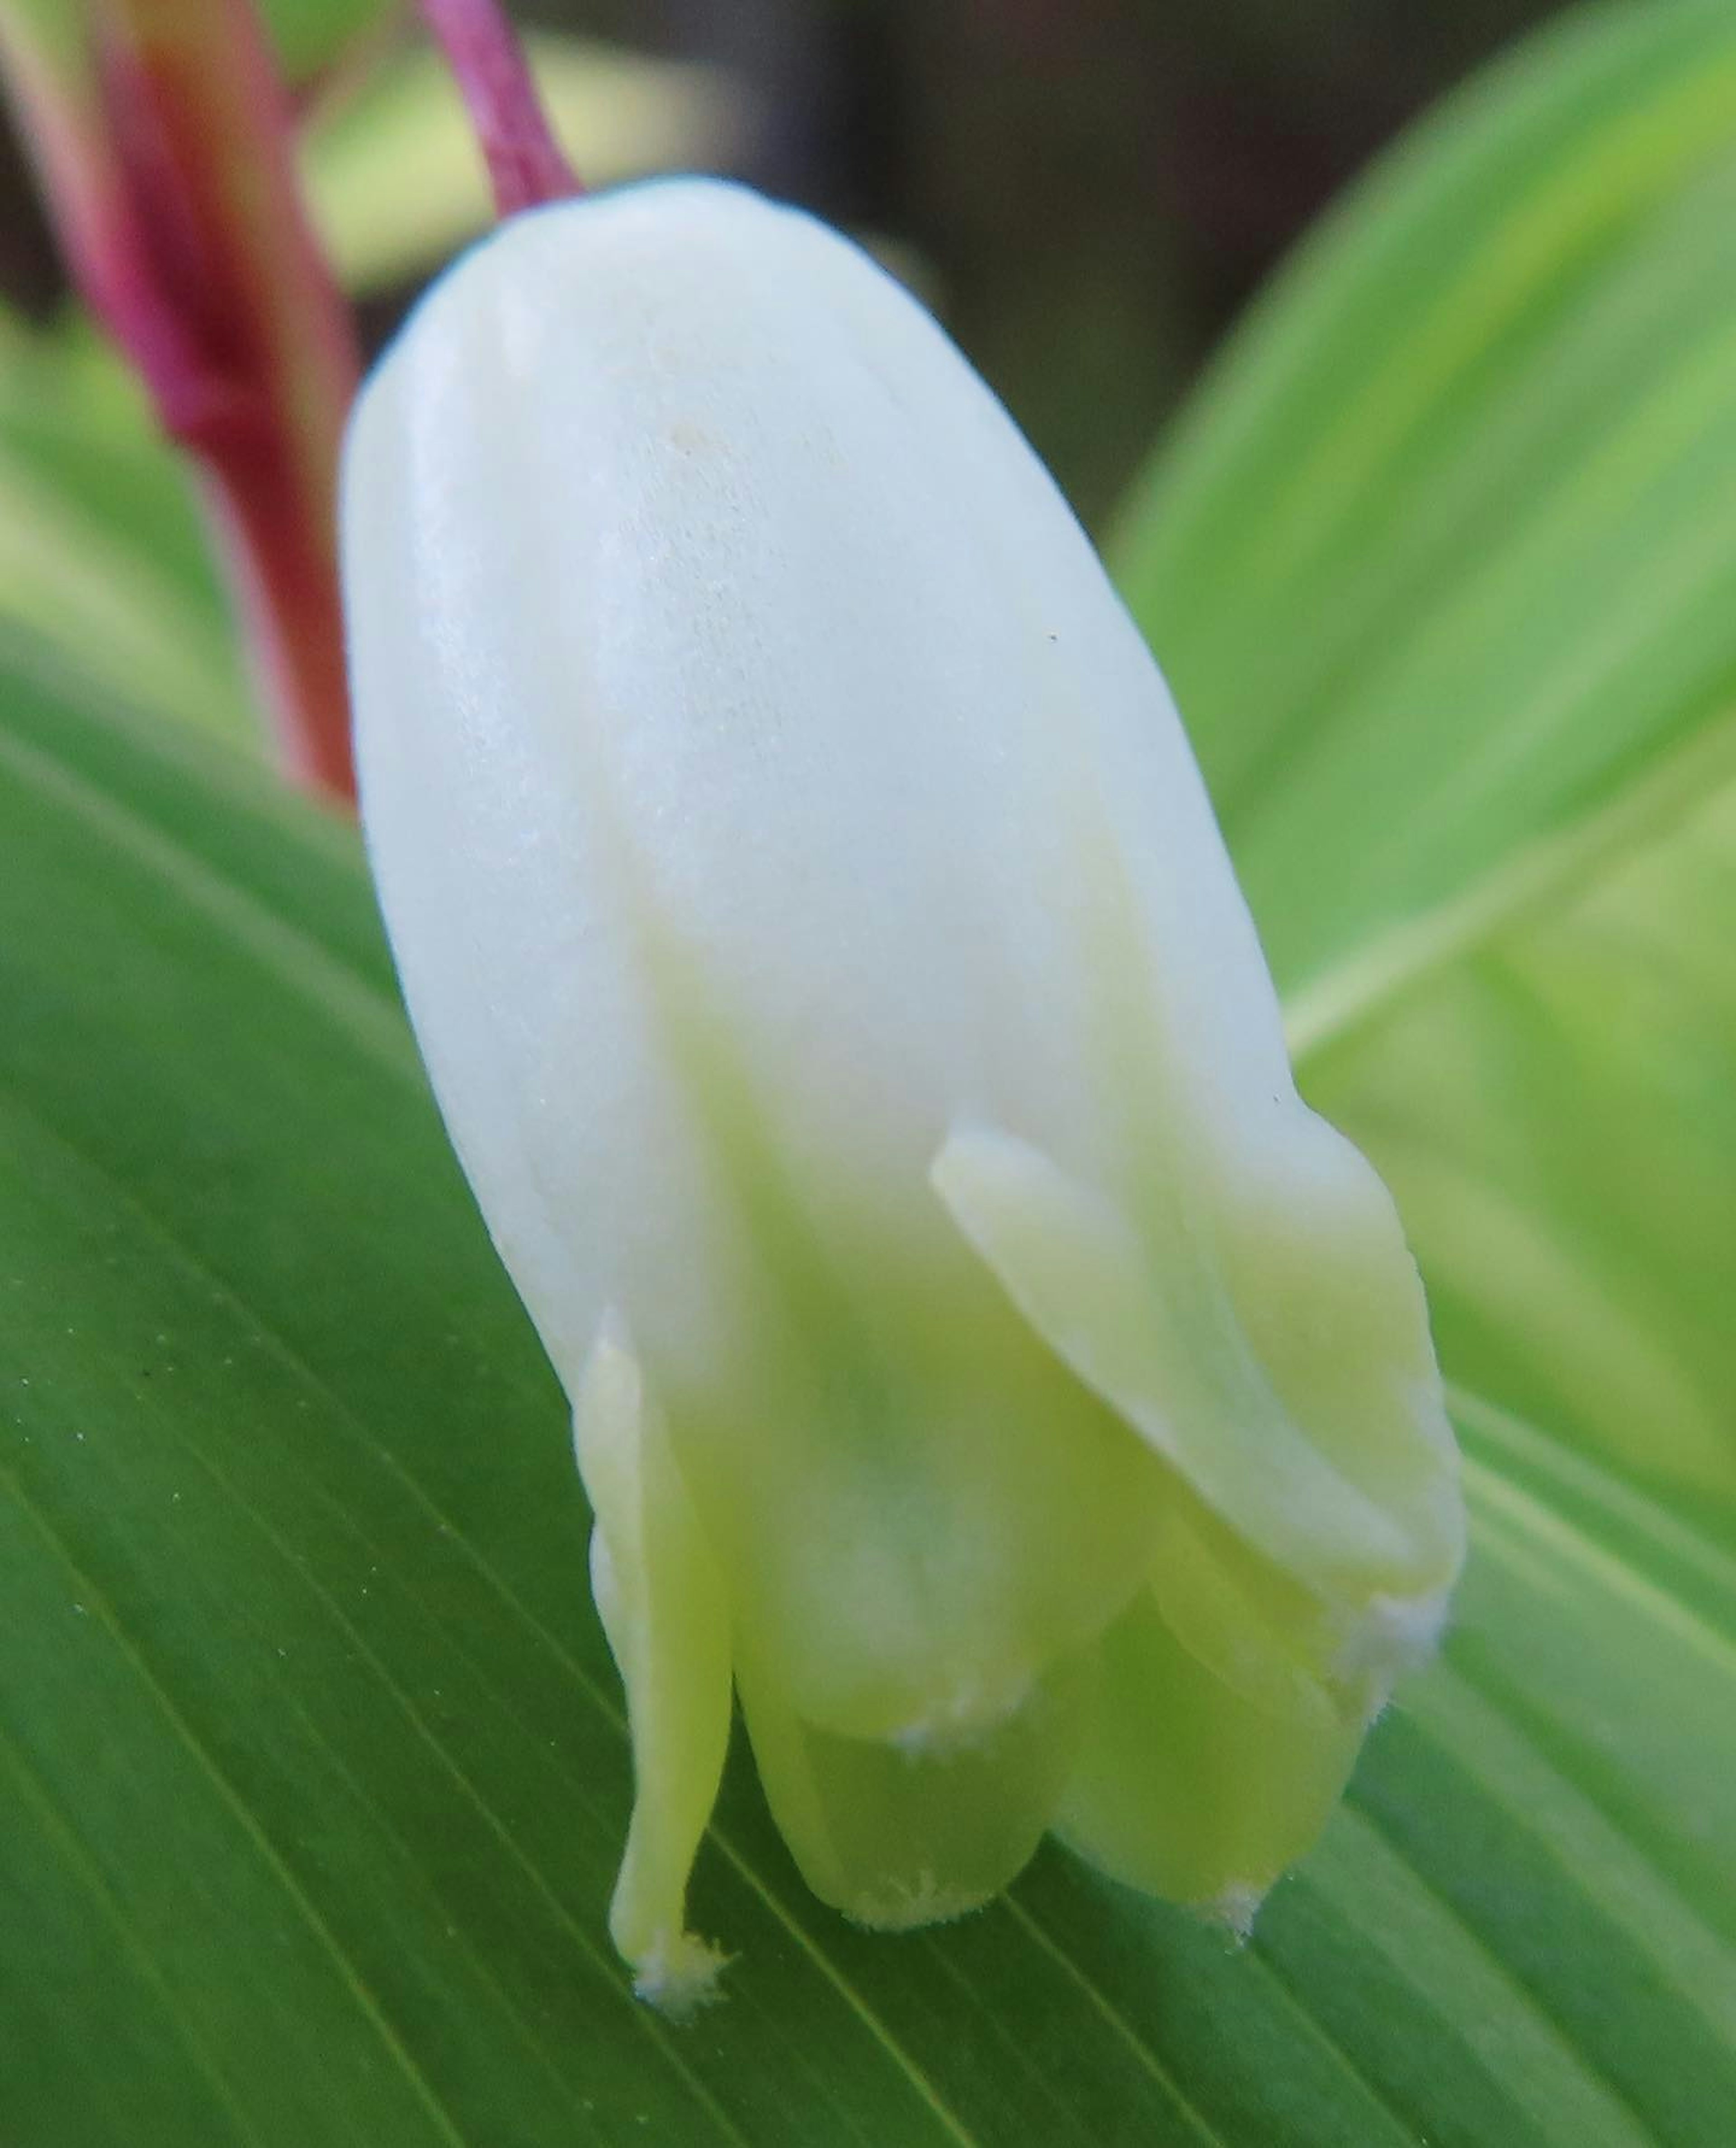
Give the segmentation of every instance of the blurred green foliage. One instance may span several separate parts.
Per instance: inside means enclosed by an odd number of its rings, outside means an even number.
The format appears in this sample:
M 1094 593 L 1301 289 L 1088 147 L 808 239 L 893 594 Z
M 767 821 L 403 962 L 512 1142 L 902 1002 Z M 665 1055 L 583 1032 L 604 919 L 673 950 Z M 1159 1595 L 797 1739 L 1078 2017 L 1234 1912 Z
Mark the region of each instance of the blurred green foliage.
M 357 293 L 400 290 L 439 267 L 460 245 L 488 228 L 494 210 L 482 165 L 452 78 L 433 49 L 416 46 L 376 67 L 353 94 L 313 116 L 304 134 L 303 166 L 315 222 L 348 288 Z M 553 128 L 594 188 L 662 168 L 725 168 L 740 152 L 750 123 L 743 93 L 715 70 L 563 38 L 532 37 L 526 49 Z
M 1188 715 L 1316 1097 L 1368 1146 L 1399 1192 L 1446 1339 L 1470 1349 L 1484 1388 L 1736 1511 L 1726 1300 L 1736 1254 L 1723 1216 L 1736 1177 L 1717 1165 L 1736 1067 L 1713 953 L 1730 914 L 1715 900 L 1719 795 L 1736 790 L 1736 36 L 1722 0 L 1593 13 L 1540 38 L 1495 81 L 1446 106 L 1298 258 L 1155 459 L 1120 527 L 1121 575 Z M 1644 1003 L 1644 1022 L 1603 1036 L 1613 1011 Z
M 144 399 L 88 325 L 78 319 L 42 331 L 0 311 L 0 621 L 103 691 L 118 691 L 162 715 L 247 735 L 250 722 L 241 654 L 193 498 L 178 460 L 157 437 Z
M 404 12 L 396 0 L 260 0 L 260 11 L 270 29 L 283 66 L 292 80 L 304 81 L 342 57 L 357 43 Z
M 1093 526 L 1117 504 L 1128 469 L 1233 314 L 1322 205 L 1405 120 L 1557 0 L 511 0 L 519 22 L 587 45 L 721 68 L 740 92 L 745 126 L 703 133 L 670 161 L 714 163 L 896 245 L 901 258 L 921 262 L 922 287 L 1024 424 Z M 414 0 L 271 0 L 265 11 L 313 108 L 338 120 L 369 71 L 364 60 L 403 44 Z M 42 303 L 51 274 L 44 238 L 25 212 L 28 188 L 0 157 L 0 289 Z M 433 178 L 435 195 L 469 184 L 463 158 Z M 70 23 L 73 0 L 6 0 Z M 403 289 L 369 313 L 382 334 L 404 300 Z M 600 177 L 628 168 L 604 155 Z

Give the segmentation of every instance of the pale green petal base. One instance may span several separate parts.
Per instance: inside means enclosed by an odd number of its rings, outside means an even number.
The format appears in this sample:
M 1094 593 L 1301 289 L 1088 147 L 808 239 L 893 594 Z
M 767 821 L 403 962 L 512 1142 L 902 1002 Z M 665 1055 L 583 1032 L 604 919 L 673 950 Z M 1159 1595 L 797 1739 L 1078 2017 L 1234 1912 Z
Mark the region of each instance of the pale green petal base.
M 727 1597 L 623 1327 L 610 1322 L 592 1350 L 574 1412 L 578 1465 L 595 1515 L 590 1568 L 599 1610 L 626 1689 L 636 1793 L 628 1840 L 610 1910 L 610 1936 L 633 1968 L 638 1994 L 670 2013 L 683 2013 L 708 1995 L 725 1958 L 685 1930 L 685 1895 L 691 1866 L 715 1798 L 727 1749 L 732 1697 Z
M 1147 1594 L 1109 1633 L 1101 1649 L 1102 1675 L 1056 1825 L 1060 1838 L 1104 1873 L 1149 1893 L 1210 1910 L 1244 1934 L 1260 1900 L 1281 1872 L 1313 1844 L 1347 1783 L 1367 1723 L 1362 1708 L 1342 1706 L 1325 1687 L 1291 1679 L 1282 1709 L 1241 1695 L 1181 1643 Z
M 1449 1581 L 1457 1563 L 1458 1501 L 1438 1392 L 1425 1380 L 1429 1363 L 1421 1297 L 1384 1195 L 1359 1156 L 1297 1107 L 1318 1167 L 1305 1188 L 1274 1183 L 1261 1219 L 1230 1222 L 1236 1205 L 1216 1188 L 1207 1220 L 1191 1214 L 1180 1170 L 1158 1229 L 1073 1178 L 1039 1148 L 991 1127 L 960 1128 L 946 1141 L 931 1168 L 933 1184 L 960 1228 L 1036 1332 L 1231 1528 L 1273 1563 L 1328 1598 L 1355 1602 Z M 1374 1301 L 1353 1339 L 1333 1316 L 1338 1296 Z M 1329 1438 L 1367 1419 L 1367 1438 L 1335 1456 Z M 1255 1322 L 1253 1308 L 1276 1304 L 1291 1308 L 1288 1327 Z M 1253 1269 L 1257 1287 L 1241 1287 L 1242 1268 Z
M 1061 1808 L 1058 1831 L 1096 1865 L 1151 1893 L 1212 1909 L 1242 1930 L 1270 1884 L 1317 1835 L 1347 1780 L 1365 1730 L 1397 1674 L 1431 1645 L 1461 1553 L 1456 1464 L 1430 1365 L 1420 1294 L 1385 1196 L 1361 1157 L 1291 1099 L 1297 1123 L 1246 1185 L 1217 1187 L 1204 1217 L 1192 1212 L 1182 1165 L 1153 1229 L 1019 1139 L 986 1126 L 956 1131 L 935 1160 L 931 1178 L 949 1212 L 1031 1327 L 1172 1473 L 1152 1544 L 1149 1583 L 1101 1644 L 1101 1679 Z
M 1418 1565 L 1418 1548 L 1395 1517 L 1313 1440 L 1297 1390 L 1342 1386 L 1335 1348 L 1287 1350 L 1286 1380 L 1274 1384 L 1268 1351 L 1256 1351 L 1213 1236 L 1179 1213 L 1154 1234 L 1031 1145 L 994 1127 L 968 1127 L 952 1135 L 932 1165 L 932 1182 L 954 1219 L 1031 1327 L 1234 1529 L 1285 1569 L 1330 1594 L 1404 1588 Z M 1395 1448 L 1414 1448 L 1433 1474 L 1430 1441 L 1391 1409 L 1382 1413 L 1382 1436 Z M 1317 1267 L 1343 1257 L 1320 1230 L 1307 1251 Z M 1364 1347 L 1355 1363 L 1366 1376 L 1382 1369 L 1380 1354 Z
M 1453 1458 L 1432 1421 L 1438 1399 L 1410 1362 L 1427 1345 L 1411 1272 L 1392 1276 L 1383 1195 L 1327 1130 L 1266 1180 L 1260 1222 L 1220 1187 L 1212 1220 L 1127 1212 L 1014 1137 L 979 1127 L 955 1133 L 932 1166 L 935 1189 L 980 1261 L 981 1287 L 945 1295 L 899 1333 L 932 1380 L 884 1392 L 869 1352 L 836 1396 L 769 1380 L 752 1437 L 695 1436 L 706 1400 L 676 1393 L 677 1450 L 620 1325 L 608 1324 L 590 1357 L 574 1416 L 580 1464 L 595 1510 L 594 1585 L 627 1692 L 638 1791 L 610 1927 L 642 1995 L 676 2010 L 709 1990 L 720 1960 L 685 1930 L 685 1889 L 720 1779 L 734 1679 L 774 1817 L 812 1890 L 860 1924 L 901 1930 L 963 1915 L 1005 1889 L 1051 1826 L 1099 1868 L 1150 1893 L 1201 1906 L 1245 1930 L 1263 1893 L 1323 1826 L 1394 1675 L 1430 1641 L 1458 1557 Z M 946 1369 L 961 1348 L 982 1372 L 962 1413 Z M 1088 1629 L 1051 1614 L 1056 1591 L 1101 1601 Z M 815 1445 L 811 1428 L 840 1408 L 863 1438 Z M 1012 1511 L 1026 1531 L 1017 1558 L 996 1518 Z M 837 1324 L 840 1364 L 860 1337 Z M 787 1452 L 777 1426 L 809 1428 Z
M 950 1919 L 981 1906 L 1002 1890 L 1026 1864 L 1054 1817 L 1089 1709 L 1092 1667 L 1074 1664 L 1052 1671 L 1001 1724 L 968 1739 L 941 1746 L 874 1742 L 840 1737 L 805 1723 L 786 1708 L 775 1684 L 758 1681 L 745 1664 L 738 1666 L 739 1689 L 760 1777 L 777 1824 L 812 1891 L 856 1923 L 900 1930 Z

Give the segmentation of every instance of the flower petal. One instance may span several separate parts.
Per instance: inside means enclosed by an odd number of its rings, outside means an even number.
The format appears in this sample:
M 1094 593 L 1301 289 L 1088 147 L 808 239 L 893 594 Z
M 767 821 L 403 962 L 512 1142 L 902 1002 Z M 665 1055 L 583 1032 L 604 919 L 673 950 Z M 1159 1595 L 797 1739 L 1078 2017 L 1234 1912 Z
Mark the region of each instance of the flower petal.
M 1076 1659 L 1053 1669 L 999 1724 L 953 1742 L 885 1743 L 840 1737 L 806 1722 L 789 1709 L 778 1679 L 757 1678 L 746 1661 L 737 1665 L 740 1692 L 758 1769 L 777 1824 L 812 1890 L 855 1921 L 880 1929 L 901 1930 L 948 1920 L 982 1905 L 1017 1876 L 1052 1820 L 1076 1754 L 1092 1676 L 1091 1664 Z
M 731 1684 L 727 1598 L 710 1548 L 702 1534 L 622 1325 L 610 1320 L 594 1346 L 574 1408 L 574 1442 L 581 1474 L 596 1516 L 590 1565 L 597 1604 L 627 1692 L 636 1792 L 629 1837 L 610 1910 L 610 1935 L 635 1972 L 640 1995 L 676 2013 L 705 1996 L 725 1958 L 685 1930 L 685 1895 L 690 1869 L 715 1800 L 729 1740 Z
M 1056 1827 L 1063 1840 L 1110 1876 L 1164 1897 L 1209 1909 L 1245 1933 L 1262 1897 L 1285 1867 L 1313 1843 L 1347 1779 L 1366 1726 L 1365 1710 L 1299 1675 L 1288 1681 L 1280 1705 L 1268 1706 L 1234 1689 L 1177 1639 L 1151 1594 L 1144 1594 L 1111 1630 L 1101 1647 L 1101 1676 Z
M 1029 1143 L 989 1127 L 956 1130 L 934 1161 L 931 1180 L 955 1221 L 1035 1329 L 1084 1382 L 1111 1403 L 1217 1514 L 1265 1557 L 1326 1597 L 1355 1604 L 1442 1588 L 1458 1568 L 1457 1497 L 1437 1393 L 1432 1389 L 1420 1291 L 1396 1229 L 1371 1250 L 1358 1236 L 1366 1220 L 1330 1186 L 1316 1188 L 1307 1227 L 1296 1227 L 1292 1187 L 1271 1172 L 1257 1214 L 1240 1188 L 1217 1187 L 1209 1209 L 1177 1185 L 1171 1213 L 1149 1231 Z M 1338 1160 L 1391 1209 L 1371 1172 L 1345 1143 Z M 1347 1361 L 1340 1342 L 1349 1325 L 1365 1330 Z M 1248 1268 L 1259 1269 L 1257 1291 L 1237 1287 Z M 1367 1425 L 1365 1443 L 1344 1437 Z M 1321 1127 L 1297 1103 L 1297 1119 Z

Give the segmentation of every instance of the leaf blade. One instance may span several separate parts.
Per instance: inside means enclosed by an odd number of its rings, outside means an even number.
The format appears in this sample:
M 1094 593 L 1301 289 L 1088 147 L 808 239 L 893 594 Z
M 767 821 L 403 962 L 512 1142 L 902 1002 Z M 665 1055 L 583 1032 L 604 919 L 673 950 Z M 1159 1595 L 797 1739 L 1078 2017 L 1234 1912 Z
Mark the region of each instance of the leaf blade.
M 630 2138 L 642 2111 L 682 2140 L 1016 2142 L 1044 2109 L 1057 2138 L 1351 2143 L 1386 2148 L 1416 2135 L 1567 2143 L 1620 2112 L 1574 2036 L 1538 2020 L 1487 2043 L 1510 1997 L 1511 1970 L 1482 1961 L 1409 1863 L 1352 1814 L 1287 1888 L 1251 1954 L 1045 1851 L 1011 1902 L 962 1925 L 900 1941 L 855 1933 L 802 1894 L 739 1749 L 695 1885 L 695 1917 L 741 1951 L 728 2000 L 688 2032 L 662 2031 L 603 1957 L 603 1912 L 628 1807 L 628 1759 L 610 1669 L 582 1583 L 583 1519 L 559 1396 L 484 1242 L 407 1050 L 379 1048 L 353 1003 L 384 1008 L 386 971 L 354 841 L 197 745 L 17 684 L 0 697 L 1 961 L 10 1018 L 0 1033 L 0 1218 L 28 1257 L 10 1295 L 0 1378 L 23 1403 L 1 1441 L 109 1603 L 116 1625 L 221 1764 L 268 1854 L 244 1885 L 213 1851 L 236 1832 L 165 1768 L 163 1729 L 113 1738 L 108 1749 L 153 1770 L 150 1794 L 93 1757 L 99 1726 L 125 1722 L 103 1670 L 55 1643 L 30 1674 L 0 1651 L 6 1719 L 38 1741 L 77 1734 L 49 1781 L 94 1853 L 150 1911 L 141 1946 L 169 1979 L 166 1997 L 104 1965 L 101 2005 L 120 2027 L 115 2074 L 74 2094 L 68 2051 L 0 2075 L 0 2115 L 49 2148 L 123 2139 L 105 2115 L 140 2072 L 162 2110 L 203 2111 L 176 2040 L 196 2023 L 243 2140 L 355 2140 L 354 2110 L 414 2137 L 542 2140 Z M 394 2074 L 379 2032 L 259 1944 L 291 1911 L 266 1885 L 275 1859 L 334 1930 L 387 2027 L 426 2075 L 432 2110 Z M 1523 1573 L 1448 1645 L 1512 1651 L 1514 1626 L 1554 1615 Z M 1378 1733 L 1365 1780 L 1428 1823 L 1440 1792 L 1392 1745 Z M 64 1578 L 42 1578 L 13 1615 L 37 1634 L 73 1624 Z M 1659 2072 L 1638 2075 L 1642 2116 L 1698 2136 L 1658 2095 L 1673 2043 L 1651 2017 Z M 63 1885 L 50 1895 L 51 1945 L 93 1953 L 90 1919 Z M 0 1834 L 39 1874 L 40 1809 L 13 1796 Z M 1668 1935 L 1682 1913 L 1639 1859 L 1639 1929 Z M 1631 1804 L 1655 1797 L 1643 1754 L 1630 1744 L 1601 1757 Z M 1393 1891 L 1421 1956 L 1395 1959 L 1386 1917 Z M 309 2084 L 288 2122 L 273 2116 L 285 2064 Z M 1702 1599 L 1736 1623 L 1724 1572 L 1699 1572 Z M 1544 1667 L 1586 1644 L 1577 1608 Z M 10 2001 L 28 1957 L 5 1948 L 0 1980 Z M 306 2060 L 307 2022 L 324 2024 L 319 2065 Z M 1691 1687 L 1694 1719 L 1728 1722 Z M 1602 1512 L 1598 1473 L 1578 1493 Z

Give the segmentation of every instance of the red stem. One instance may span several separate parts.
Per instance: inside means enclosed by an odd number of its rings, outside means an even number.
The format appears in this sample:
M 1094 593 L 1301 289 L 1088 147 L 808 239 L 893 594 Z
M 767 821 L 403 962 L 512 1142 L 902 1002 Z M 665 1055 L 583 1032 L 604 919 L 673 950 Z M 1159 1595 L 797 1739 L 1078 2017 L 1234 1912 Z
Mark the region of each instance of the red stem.
M 495 0 L 420 0 L 424 17 L 444 51 L 470 116 L 490 177 L 498 212 L 502 216 L 580 193 L 584 189 L 551 131 L 517 37 Z
M 293 114 L 261 28 L 247 0 L 108 0 L 112 34 L 101 56 L 109 138 L 123 183 L 101 261 L 87 263 L 86 286 L 150 386 L 164 426 L 199 462 L 284 764 L 304 784 L 353 800 L 354 790 L 336 545 L 336 476 L 342 430 L 360 369 L 350 317 L 306 218 L 293 159 Z
M 288 774 L 304 786 L 353 803 L 356 795 L 340 583 L 324 512 L 314 518 L 302 511 L 298 479 L 283 454 L 266 445 L 253 454 L 222 464 L 213 460 L 204 490 L 246 627 L 246 638 L 268 705 L 275 712 L 279 760 Z
M 297 183 L 289 101 L 251 0 L 81 0 L 84 42 L 62 67 L 19 35 L 6 38 L 16 88 L 67 257 L 79 286 L 148 389 L 163 428 L 199 464 L 285 764 L 304 783 L 344 798 L 354 797 L 336 544 L 336 481 L 342 432 L 360 369 L 351 317 L 307 220 Z

